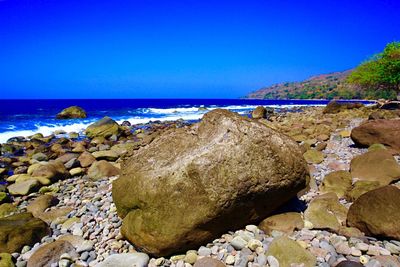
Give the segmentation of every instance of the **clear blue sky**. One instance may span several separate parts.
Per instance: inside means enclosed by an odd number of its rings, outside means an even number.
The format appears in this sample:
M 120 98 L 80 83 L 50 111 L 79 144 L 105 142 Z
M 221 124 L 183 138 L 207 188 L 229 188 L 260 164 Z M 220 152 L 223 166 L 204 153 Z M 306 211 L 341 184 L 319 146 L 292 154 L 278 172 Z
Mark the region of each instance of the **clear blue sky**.
M 0 0 L 0 84 L 1 98 L 235 98 L 266 85 L 278 82 L 301 80 L 311 75 L 350 69 L 373 54 L 382 50 L 386 43 L 400 39 L 400 0 L 355 1 L 351 0 L 292 0 L 257 1 L 157 0 Z

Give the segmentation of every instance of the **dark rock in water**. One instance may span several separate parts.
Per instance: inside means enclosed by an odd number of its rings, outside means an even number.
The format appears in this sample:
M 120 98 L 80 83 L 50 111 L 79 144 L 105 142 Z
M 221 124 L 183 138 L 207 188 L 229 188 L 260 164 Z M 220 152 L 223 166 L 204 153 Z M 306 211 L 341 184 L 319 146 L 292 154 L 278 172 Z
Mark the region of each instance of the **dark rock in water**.
M 12 137 L 7 140 L 7 143 L 18 142 L 22 142 L 26 141 L 26 138 L 22 136 L 18 136 L 16 137 Z
M 125 126 L 130 127 L 131 125 L 132 124 L 128 121 L 123 121 L 121 125 L 121 126 Z
M 353 261 L 346 261 L 348 260 L 340 262 L 337 266 L 336 264 L 336 267 L 361 267 L 365 266 L 360 263 Z
M 274 113 L 274 109 L 272 108 L 267 108 L 263 106 L 258 106 L 252 113 L 252 118 L 256 119 L 267 118 L 273 114 Z
M 33 217 L 31 213 L 20 213 L 0 219 L 0 253 L 5 252 L 9 253 L 18 252 L 22 249 L 23 246 L 27 245 L 31 246 L 40 241 L 42 237 L 46 236 L 50 231 L 46 223 L 39 219 Z
M 335 100 L 331 101 L 330 101 L 324 109 L 323 112 L 325 114 L 333 114 L 338 113 L 345 110 L 352 109 L 360 108 L 364 106 L 362 103 L 348 103 L 342 102 L 340 103 Z
M 100 120 L 90 125 L 86 128 L 85 134 L 90 138 L 98 137 L 102 137 L 107 138 L 113 135 L 118 135 L 118 134 L 120 130 L 118 123 L 113 120 L 109 117 L 106 116 Z
M 355 144 L 362 147 L 367 147 L 373 144 L 382 144 L 387 146 L 399 152 L 400 152 L 400 120 L 393 120 L 379 119 L 375 120 L 369 121 L 353 129 L 351 133 L 351 137 Z
M 85 118 L 87 117 L 86 113 L 84 109 L 78 106 L 72 106 L 64 109 L 59 113 L 56 116 L 57 119 L 70 119 Z
M 393 110 L 400 109 L 400 101 L 393 101 L 386 103 L 381 106 L 380 109 L 389 110 Z
M 389 185 L 368 192 L 362 195 L 357 199 L 354 202 L 350 207 L 347 217 L 347 225 L 358 228 L 367 235 L 389 238 L 400 240 L 400 189 L 394 186 Z
M 123 218 L 122 234 L 130 241 L 145 251 L 155 255 L 166 255 L 196 247 L 217 237 L 226 231 L 240 228 L 248 224 L 259 222 L 281 205 L 293 197 L 307 185 L 308 168 L 297 143 L 287 136 L 275 131 L 261 123 L 241 116 L 235 113 L 219 109 L 207 113 L 200 122 L 189 127 L 167 130 L 146 146 L 133 152 L 131 156 L 123 161 L 120 178 L 113 182 L 112 194 L 119 215 Z

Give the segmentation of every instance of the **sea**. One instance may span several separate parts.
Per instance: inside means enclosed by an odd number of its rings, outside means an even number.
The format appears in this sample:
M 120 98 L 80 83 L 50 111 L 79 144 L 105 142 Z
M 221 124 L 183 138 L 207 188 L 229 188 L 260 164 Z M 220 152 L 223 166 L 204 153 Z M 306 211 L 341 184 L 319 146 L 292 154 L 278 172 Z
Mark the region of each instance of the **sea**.
M 301 107 L 308 106 L 325 106 L 330 100 L 264 100 L 242 99 L 62 99 L 52 100 L 48 99 L 42 100 L 3 100 L 0 100 L 0 143 L 5 143 L 9 138 L 17 136 L 29 136 L 37 133 L 41 133 L 46 136 L 51 134 L 57 130 L 63 130 L 66 132 L 75 132 L 82 133 L 85 128 L 89 125 L 107 115 L 119 123 L 124 121 L 128 121 L 132 124 L 142 124 L 154 121 L 162 121 L 183 119 L 189 121 L 197 121 L 207 112 L 214 109 L 220 108 L 227 109 L 245 115 L 249 114 L 253 109 L 260 105 L 275 108 L 278 112 L 283 109 L 288 109 L 295 110 Z M 87 118 L 83 119 L 60 120 L 56 119 L 56 114 L 65 108 L 74 105 L 82 107 L 87 113 Z M 366 104 L 372 103 L 367 101 L 360 101 Z

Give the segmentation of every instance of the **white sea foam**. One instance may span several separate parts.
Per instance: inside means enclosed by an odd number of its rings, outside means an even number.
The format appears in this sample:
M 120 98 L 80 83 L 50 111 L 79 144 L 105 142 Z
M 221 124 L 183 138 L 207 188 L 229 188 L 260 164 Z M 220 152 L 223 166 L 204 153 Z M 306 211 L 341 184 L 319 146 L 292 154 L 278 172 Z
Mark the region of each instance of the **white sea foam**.
M 44 126 L 35 125 L 37 129 L 31 130 L 26 130 L 8 131 L 1 133 L 0 134 L 0 143 L 5 143 L 9 138 L 19 136 L 27 137 L 37 133 L 41 133 L 45 136 L 51 135 L 54 131 L 59 130 L 63 130 L 66 132 L 80 132 L 86 128 L 86 127 L 92 123 L 93 122 L 88 122 L 90 123 L 78 123 L 66 125 L 60 124 L 52 124 Z
M 177 108 L 168 108 L 164 109 L 158 108 L 150 108 L 141 110 L 144 116 L 129 116 L 129 111 L 126 116 L 112 117 L 120 124 L 124 121 L 128 121 L 132 124 L 140 124 L 147 123 L 151 121 L 171 121 L 180 119 L 187 120 L 199 120 L 206 112 L 220 108 L 232 110 L 238 112 L 239 114 L 243 114 L 257 107 L 259 105 L 233 105 L 224 107 L 218 106 L 213 106 L 207 107 L 207 110 L 201 110 L 197 107 Z M 19 130 L 13 131 L 13 126 L 9 127 L 10 131 L 0 133 L 0 143 L 5 143 L 9 138 L 19 136 L 27 137 L 36 133 L 42 133 L 45 137 L 53 133 L 57 130 L 62 130 L 66 132 L 82 132 L 89 125 L 95 121 L 95 119 L 92 120 L 86 120 L 83 122 L 70 124 L 54 123 L 56 124 L 40 125 L 36 124 L 35 129 L 29 130 Z M 268 105 L 266 106 L 277 108 L 291 108 L 305 106 L 311 106 L 309 105 L 294 105 Z M 325 106 L 323 105 L 312 105 L 315 106 Z M 150 115 L 154 114 L 154 116 Z

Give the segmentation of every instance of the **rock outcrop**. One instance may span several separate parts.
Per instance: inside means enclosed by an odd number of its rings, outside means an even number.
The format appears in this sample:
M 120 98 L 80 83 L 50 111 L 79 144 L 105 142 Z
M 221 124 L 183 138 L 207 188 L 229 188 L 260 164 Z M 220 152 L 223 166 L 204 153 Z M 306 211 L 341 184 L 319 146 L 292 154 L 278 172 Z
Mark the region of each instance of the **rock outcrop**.
M 87 116 L 87 115 L 84 109 L 78 106 L 72 106 L 64 109 L 59 113 L 56 116 L 57 119 L 71 119 L 82 118 L 86 118 Z
M 136 151 L 122 163 L 121 177 L 113 182 L 113 198 L 119 215 L 123 218 L 122 234 L 129 240 L 145 251 L 154 255 L 165 255 L 195 247 L 216 237 L 225 231 L 236 229 L 253 222 L 259 222 L 279 206 L 297 194 L 302 189 L 306 187 L 308 172 L 306 163 L 297 144 L 290 138 L 258 122 L 225 110 L 215 110 L 206 114 L 200 122 L 190 127 L 169 130 L 154 140 L 148 145 Z

